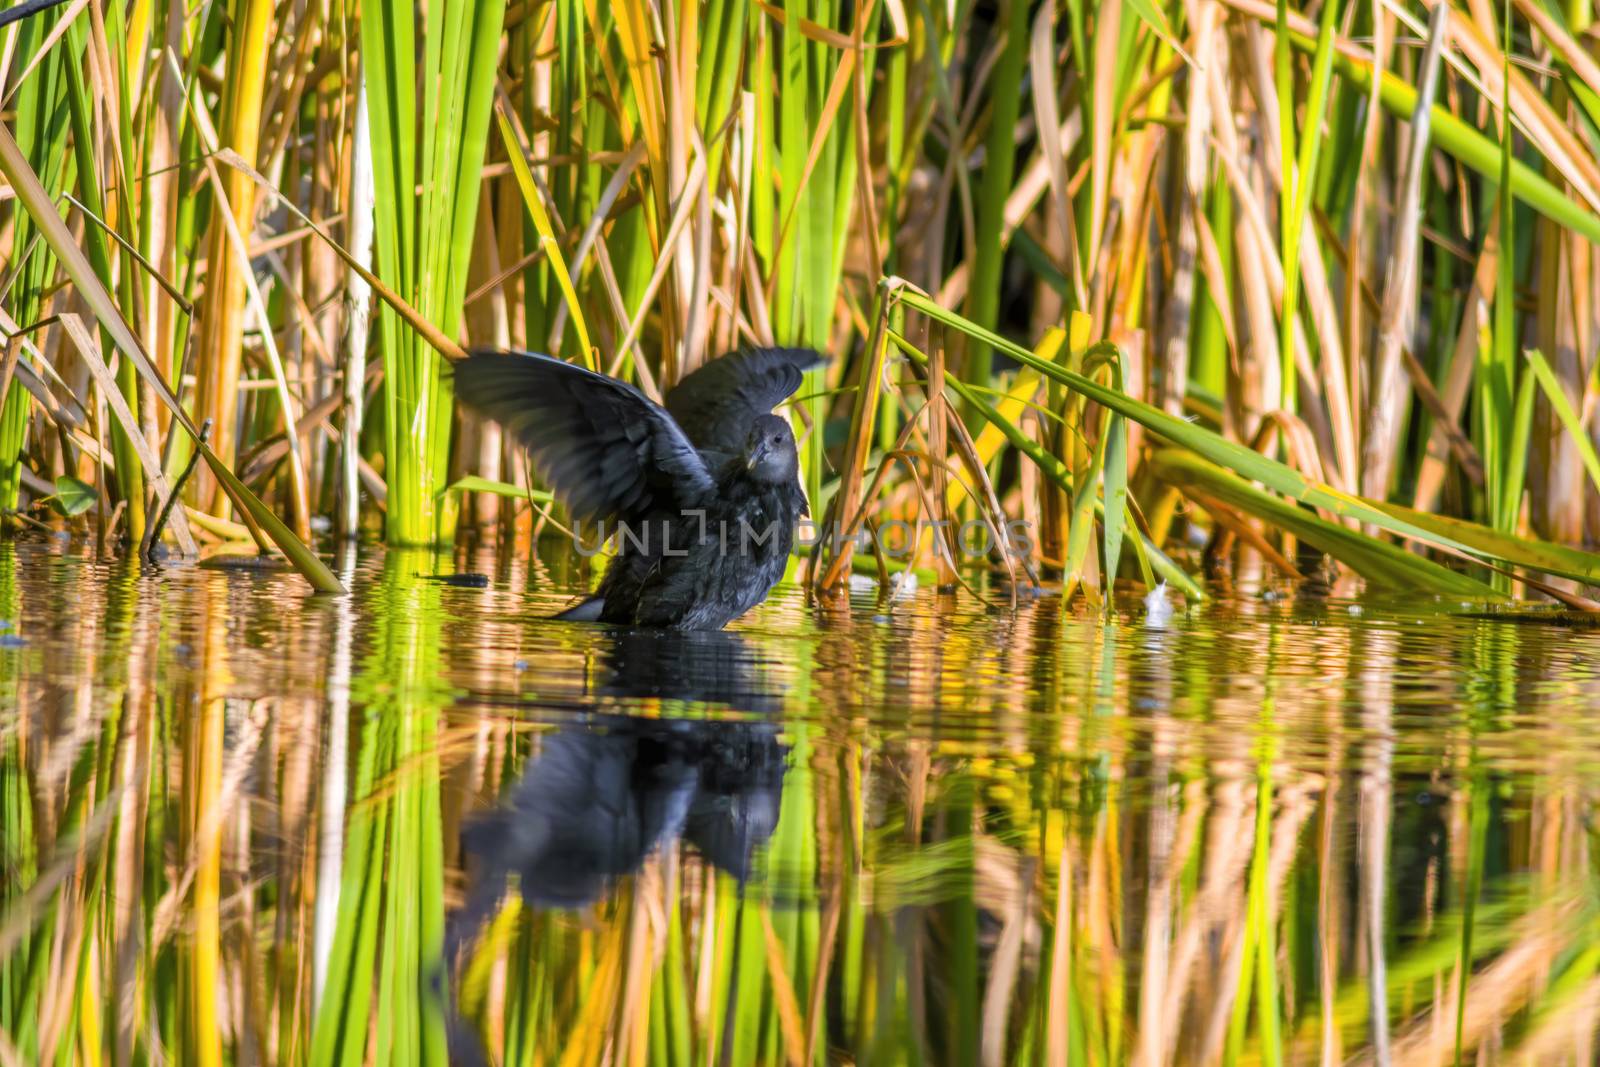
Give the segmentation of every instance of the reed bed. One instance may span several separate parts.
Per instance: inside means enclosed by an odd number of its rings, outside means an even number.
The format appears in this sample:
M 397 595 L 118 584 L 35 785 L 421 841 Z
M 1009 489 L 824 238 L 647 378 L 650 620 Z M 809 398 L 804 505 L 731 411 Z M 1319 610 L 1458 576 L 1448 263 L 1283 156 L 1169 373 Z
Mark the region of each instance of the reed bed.
M 813 344 L 834 356 L 794 405 L 814 512 L 831 531 L 805 572 L 819 593 L 835 592 L 887 522 L 923 523 L 913 562 L 941 581 L 1059 581 L 1066 601 L 1101 602 L 1116 579 L 1203 595 L 1202 568 L 1247 554 L 1292 577 L 1324 565 L 1384 586 L 1486 601 L 1526 594 L 1589 609 L 1600 558 L 1585 551 L 1600 522 L 1593 242 L 1600 238 L 1600 70 L 1586 48 L 1586 7 L 1257 2 L 1002 4 L 597 4 L 289 6 L 242 2 L 196 7 L 63 3 L 4 27 L 3 262 L 0 487 L 10 526 L 68 523 L 111 545 L 189 555 L 255 545 L 284 552 L 318 589 L 337 585 L 307 543 L 329 530 L 404 545 L 494 540 L 511 546 L 561 526 L 498 431 L 452 411 L 449 362 L 472 344 L 544 350 L 623 376 L 654 396 L 709 357 L 742 344 Z M 948 528 L 1026 522 L 1032 551 L 953 552 Z

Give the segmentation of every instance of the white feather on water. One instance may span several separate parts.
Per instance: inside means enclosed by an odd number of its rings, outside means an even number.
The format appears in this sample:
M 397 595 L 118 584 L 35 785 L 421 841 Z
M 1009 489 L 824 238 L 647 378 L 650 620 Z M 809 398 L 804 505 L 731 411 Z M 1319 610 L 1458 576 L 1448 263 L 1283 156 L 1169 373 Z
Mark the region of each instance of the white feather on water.
M 1145 620 L 1146 626 L 1158 628 L 1166 626 L 1172 618 L 1173 608 L 1167 595 L 1167 582 L 1163 580 L 1144 597 L 1144 605 L 1147 613 Z
M 892 600 L 902 600 L 912 598 L 918 590 L 919 584 L 916 574 L 910 570 L 889 575 L 888 589 Z M 850 575 L 850 588 L 852 592 L 869 593 L 877 591 L 880 583 L 876 576 L 857 573 Z

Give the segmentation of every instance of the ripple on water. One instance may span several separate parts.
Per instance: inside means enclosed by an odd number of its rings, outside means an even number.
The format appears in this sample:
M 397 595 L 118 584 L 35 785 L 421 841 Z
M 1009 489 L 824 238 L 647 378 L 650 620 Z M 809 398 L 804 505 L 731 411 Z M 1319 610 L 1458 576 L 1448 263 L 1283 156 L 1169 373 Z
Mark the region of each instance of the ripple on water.
M 448 914 L 458 979 L 487 951 L 522 969 L 490 994 L 502 1019 L 527 979 L 623 997 L 606 952 L 653 953 L 649 997 L 683 997 L 686 1041 L 703 1051 L 718 1024 L 694 985 L 672 987 L 661 955 L 715 986 L 743 928 L 751 1023 L 782 1042 L 785 1004 L 834 1006 L 815 1019 L 836 1050 L 924 1048 L 937 1061 L 947 1017 L 1010 997 L 992 1010 L 1012 1049 L 1050 1018 L 1053 951 L 1099 981 L 1073 987 L 1083 1033 L 1139 1033 L 1141 982 L 1165 982 L 1177 1062 L 1207 1058 L 1208 1022 L 1232 1009 L 1200 976 L 1235 966 L 1259 871 L 1271 871 L 1284 1040 L 1312 1047 L 1328 974 L 1346 1054 L 1363 1047 L 1373 899 L 1391 974 L 1411 975 L 1389 1000 L 1395 1041 L 1424 1040 L 1435 997 L 1449 989 L 1466 871 L 1481 872 L 1477 971 L 1536 957 L 1544 970 L 1496 989 L 1498 1038 L 1568 1050 L 1541 1028 L 1553 1009 L 1543 990 L 1600 987 L 1587 918 L 1600 903 L 1591 871 L 1596 782 L 1600 782 L 1600 659 L 1593 629 L 1505 619 L 1443 603 L 1305 592 L 1184 605 L 1148 626 L 1143 597 L 1129 595 L 1109 618 L 1027 596 L 1013 609 L 922 587 L 889 598 L 859 583 L 847 600 L 821 606 L 788 585 L 726 633 L 693 635 L 608 630 L 547 621 L 576 594 L 570 561 L 366 552 L 336 561 L 350 594 L 313 597 L 294 575 L 100 562 L 60 542 L 0 543 L 0 776 L 7 791 L 5 906 L 62 870 L 69 826 L 116 844 L 83 860 L 141 904 L 122 927 L 91 917 L 83 894 L 22 924 L 72 923 L 124 932 L 85 960 L 101 989 L 137 975 L 158 996 L 185 996 L 161 953 L 218 930 L 216 950 L 234 981 L 254 983 L 238 1010 L 304 1019 L 314 966 L 267 981 L 243 948 L 284 938 L 308 958 L 336 967 L 364 916 L 417 916 L 427 944 L 390 939 L 372 951 L 434 954 Z M 525 1019 L 558 1048 L 582 1026 L 619 1027 L 625 1015 L 554 994 Z M 8 941 L 0 964 L 20 967 L 32 944 L 74 944 L 65 925 L 49 937 Z M 519 885 L 530 906 L 518 916 L 500 910 L 500 889 Z M 1131 1059 L 1133 1042 L 1095 1046 L 1100 1062 Z M 646 906 L 652 938 L 631 942 L 633 908 Z M 789 965 L 808 984 L 782 988 L 771 975 Z M 222 901 L 188 888 L 209 870 Z M 423 582 L 419 574 L 483 574 L 484 580 Z

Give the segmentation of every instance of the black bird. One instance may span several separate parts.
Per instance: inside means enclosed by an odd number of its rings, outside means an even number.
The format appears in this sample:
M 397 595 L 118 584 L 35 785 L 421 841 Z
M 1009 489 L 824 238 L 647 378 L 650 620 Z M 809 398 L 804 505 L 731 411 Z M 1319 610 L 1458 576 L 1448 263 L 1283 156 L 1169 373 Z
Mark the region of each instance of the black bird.
M 580 523 L 614 523 L 620 549 L 595 593 L 556 618 L 682 629 L 718 629 L 762 601 L 783 573 L 792 544 L 794 523 L 809 510 L 798 477 L 797 447 L 788 422 L 770 412 L 798 389 L 804 372 L 824 362 L 819 352 L 798 348 L 752 348 L 709 361 L 667 393 L 663 408 L 628 384 L 551 357 L 525 353 L 477 352 L 455 365 L 457 395 L 466 406 L 500 423 L 528 450 L 534 469 Z

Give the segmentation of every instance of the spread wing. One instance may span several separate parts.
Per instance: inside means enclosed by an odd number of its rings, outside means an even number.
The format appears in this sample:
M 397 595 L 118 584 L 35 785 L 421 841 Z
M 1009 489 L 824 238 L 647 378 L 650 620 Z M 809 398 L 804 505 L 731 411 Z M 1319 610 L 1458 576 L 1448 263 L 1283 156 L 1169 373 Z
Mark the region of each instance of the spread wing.
M 665 397 L 666 408 L 700 450 L 736 454 L 744 448 L 753 420 L 770 412 L 800 387 L 804 372 L 825 363 L 823 354 L 807 348 L 751 348 L 733 352 L 707 362 L 678 383 Z
M 668 412 L 625 383 L 546 355 L 478 351 L 454 365 L 456 394 L 467 407 L 499 423 L 525 447 L 540 478 L 580 521 L 643 517 L 655 510 L 695 506 L 715 489 L 714 479 L 692 443 Z

